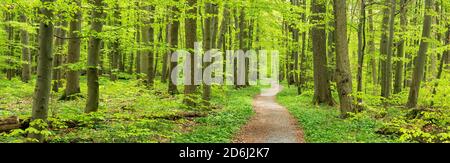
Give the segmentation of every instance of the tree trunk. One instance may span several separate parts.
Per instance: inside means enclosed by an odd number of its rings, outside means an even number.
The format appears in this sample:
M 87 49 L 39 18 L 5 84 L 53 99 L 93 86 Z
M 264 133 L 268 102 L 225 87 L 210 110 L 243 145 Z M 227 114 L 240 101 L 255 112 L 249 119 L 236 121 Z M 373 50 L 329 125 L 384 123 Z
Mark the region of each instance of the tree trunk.
M 358 27 L 358 61 L 357 80 L 357 91 L 359 94 L 357 95 L 357 99 L 358 103 L 362 103 L 362 98 L 361 98 L 363 83 L 362 79 L 363 77 L 363 68 L 365 52 L 366 41 L 365 36 L 365 31 L 366 7 L 365 0 L 361 0 L 360 13 L 360 15 Z
M 31 78 L 31 62 L 32 64 L 30 50 L 28 47 L 29 45 L 29 35 L 27 31 L 25 30 L 21 30 L 20 34 L 21 40 L 22 46 L 23 44 L 22 51 L 22 78 L 21 78 L 23 82 L 28 83 Z M 26 16 L 23 12 L 20 16 L 20 21 L 23 23 L 28 23 L 28 21 Z
M 93 35 L 89 38 L 88 56 L 87 81 L 88 91 L 88 95 L 87 102 L 85 110 L 86 113 L 95 112 L 98 110 L 99 98 L 99 82 L 98 69 L 100 49 L 101 39 L 98 35 L 102 32 L 103 24 L 101 19 L 103 19 L 103 6 L 104 8 L 103 0 L 93 0 L 93 5 L 97 8 L 92 11 L 91 31 L 93 31 Z
M 396 69 L 395 74 L 394 90 L 394 94 L 400 93 L 402 91 L 403 73 L 403 64 L 405 41 L 403 38 L 400 38 L 400 41 L 398 42 L 397 53 Z M 400 25 L 403 32 L 406 32 L 407 24 L 407 16 L 406 18 L 407 10 L 406 5 L 407 1 L 405 0 L 401 0 L 400 11 Z
M 377 64 L 375 54 L 375 35 L 373 19 L 373 10 L 374 9 L 370 8 L 368 10 L 368 19 L 369 31 L 370 35 L 368 43 L 369 47 L 369 56 L 371 57 L 370 60 L 371 70 L 372 80 L 372 84 L 376 85 L 378 80 L 377 76 Z M 368 0 L 369 5 L 370 4 L 374 1 L 371 0 Z
M 80 61 L 81 43 L 80 33 L 81 31 L 81 23 L 82 15 L 81 10 L 77 10 L 71 22 L 70 23 L 70 30 L 69 35 L 70 39 L 68 45 L 68 53 L 67 60 L 68 64 L 76 64 Z M 70 68 L 69 68 L 67 72 L 66 78 L 67 82 L 65 92 L 63 99 L 69 99 L 73 96 L 81 92 L 80 89 L 79 81 L 79 77 L 80 75 L 78 70 L 74 70 Z M 77 6 L 81 7 L 81 0 L 76 0 L 76 2 Z
M 179 22 L 178 19 L 173 19 L 170 25 L 170 30 L 169 35 L 170 39 L 168 40 L 171 48 L 171 50 L 169 50 L 170 55 L 169 56 L 170 61 L 169 74 L 168 91 L 170 95 L 178 94 L 178 90 L 174 80 L 172 80 L 173 72 L 178 63 L 177 61 L 171 61 L 172 55 L 176 50 L 178 47 Z M 177 15 L 175 15 L 179 13 L 179 10 L 177 6 L 173 6 L 172 9 L 173 13 L 172 17 L 177 17 Z M 175 76 L 178 77 L 178 74 Z
M 382 33 L 381 37 L 380 46 L 380 56 L 381 80 L 381 96 L 386 98 L 389 97 L 389 92 L 390 92 L 387 85 L 388 85 L 387 78 L 390 74 L 387 71 L 387 64 L 388 64 L 387 60 L 389 53 L 388 54 L 388 49 L 390 49 L 389 39 L 388 35 L 388 31 L 390 26 L 390 10 L 388 6 L 390 6 L 390 0 L 385 0 L 385 4 L 386 8 L 383 9 Z
M 424 20 L 423 25 L 422 37 L 419 49 L 418 55 L 416 59 L 414 68 L 412 76 L 412 83 L 410 89 L 407 106 L 409 108 L 415 108 L 417 105 L 418 101 L 418 97 L 420 88 L 420 84 L 423 78 L 424 74 L 425 61 L 429 43 L 429 42 L 426 40 L 430 38 L 432 16 L 430 12 L 425 12 Z M 425 5 L 426 11 L 431 11 L 433 10 L 432 6 L 433 2 L 433 0 L 425 0 Z
M 184 91 L 185 97 L 183 101 L 188 107 L 195 107 L 195 105 L 194 94 L 196 90 L 195 79 L 194 71 L 198 68 L 194 62 L 195 58 L 194 53 L 195 46 L 194 43 L 196 42 L 197 38 L 197 33 L 196 35 L 197 29 L 197 0 L 188 0 L 187 3 L 190 8 L 186 11 L 189 16 L 185 20 L 185 35 L 186 39 L 185 41 L 187 50 L 188 49 L 189 54 L 188 56 L 191 62 L 188 68 L 189 68 L 190 73 L 185 73 L 185 87 Z
M 324 17 L 317 14 L 324 14 L 326 10 L 325 9 L 325 2 L 318 0 L 312 0 L 312 11 L 313 15 L 311 19 L 312 19 L 313 23 L 320 23 L 315 26 L 311 29 L 312 34 L 314 69 L 314 95 L 313 104 L 321 104 L 323 103 L 331 106 L 334 105 L 334 101 L 331 95 L 330 83 L 328 79 L 328 72 L 326 50 L 326 36 L 325 25 L 320 21 L 324 21 Z
M 48 112 L 48 106 L 50 95 L 51 88 L 53 52 L 53 25 L 51 21 L 45 21 L 41 20 L 39 31 L 39 51 L 37 79 L 35 87 L 35 91 L 33 100 L 32 117 L 33 121 L 39 119 L 45 121 L 47 120 Z M 44 15 L 43 20 L 52 20 L 53 15 L 51 10 L 48 8 L 40 8 L 40 14 Z M 31 133 L 28 135 L 30 138 L 34 138 L 41 142 L 44 140 L 43 135 L 35 133 Z M 35 126 L 30 126 L 38 130 L 44 130 L 39 124 Z M 53 3 L 55 0 L 42 0 L 43 3 Z
M 352 92 L 352 78 L 350 66 L 350 62 L 348 53 L 347 32 L 347 27 L 346 0 L 334 0 L 335 16 L 335 29 L 336 33 L 335 37 L 336 41 L 336 70 L 337 86 L 340 102 L 341 117 L 345 118 L 348 117 L 350 112 L 356 112 L 352 106 L 353 101 L 351 96 Z
M 146 55 L 148 60 L 141 61 L 141 64 L 146 61 L 147 71 L 146 69 L 147 77 L 147 85 L 149 88 L 153 88 L 154 82 L 155 73 L 154 68 L 154 41 L 154 29 L 152 26 L 153 22 L 154 24 L 154 19 L 155 18 L 151 17 L 146 21 L 148 22 L 143 28 L 142 37 L 145 47 L 145 49 L 143 54 L 145 57 Z M 155 10 L 155 6 L 150 6 L 149 9 L 150 13 L 151 13 Z
M 204 35 L 204 47 L 205 51 L 208 51 L 213 49 L 216 48 L 215 45 L 216 25 L 217 21 L 216 17 L 218 13 L 217 12 L 217 4 L 211 3 L 209 2 L 205 4 L 206 16 L 207 14 L 207 16 L 205 20 Z M 205 80 L 203 83 L 203 93 L 202 97 L 205 105 L 209 105 L 209 102 L 211 98 L 211 83 L 207 84 Z M 203 70 L 211 65 L 211 62 L 204 61 L 203 64 Z
M 136 73 L 139 74 L 141 73 L 141 60 L 142 56 L 141 51 L 141 34 L 140 30 L 141 31 L 140 27 L 136 27 L 136 43 L 138 46 L 136 52 Z
M 170 57 L 169 59 L 170 54 L 170 50 L 167 50 L 163 52 L 163 57 L 162 70 L 162 74 L 161 81 L 162 83 L 166 83 L 169 76 L 168 66 L 169 62 L 168 64 Z M 166 42 L 169 43 L 170 37 L 170 25 L 169 23 L 166 27 Z
M 7 78 L 8 80 L 12 80 L 13 76 L 14 76 L 13 71 L 13 67 L 14 67 L 13 63 L 14 51 L 14 29 L 12 25 L 11 24 L 7 24 L 6 26 L 7 38 L 7 51 L 6 49 L 7 56 L 6 60 L 7 66 L 6 72 Z M 5 19 L 6 22 L 10 23 L 12 22 L 14 17 L 13 12 L 13 7 L 7 9 Z
M 60 27 L 55 29 L 55 35 L 56 33 L 57 37 L 55 40 L 55 52 L 53 62 L 53 66 L 54 68 L 52 72 L 52 77 L 53 85 L 52 89 L 55 93 L 59 91 L 59 87 L 63 85 L 61 80 L 62 76 L 62 70 L 61 68 L 63 60 L 63 52 L 65 41 L 66 36 L 66 32 L 63 28 L 67 26 L 67 22 L 61 22 Z

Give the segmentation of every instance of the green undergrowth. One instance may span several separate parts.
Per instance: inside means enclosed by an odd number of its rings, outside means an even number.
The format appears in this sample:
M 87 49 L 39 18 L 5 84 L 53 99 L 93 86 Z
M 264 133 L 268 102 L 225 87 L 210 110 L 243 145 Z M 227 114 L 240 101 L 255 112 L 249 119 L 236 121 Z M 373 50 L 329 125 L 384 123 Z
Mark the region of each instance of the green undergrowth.
M 253 97 L 259 92 L 259 87 L 250 87 L 237 90 L 232 90 L 228 91 L 221 95 L 217 92 L 215 97 L 212 103 L 221 104 L 225 107 L 221 110 L 223 111 L 218 112 L 213 116 L 204 117 L 196 119 L 195 122 L 201 125 L 194 127 L 193 132 L 181 135 L 175 139 L 175 142 L 182 142 L 211 143 L 225 143 L 230 142 L 232 138 L 241 127 L 243 125 L 247 122 L 249 118 L 253 115 L 252 102 Z
M 313 143 L 362 143 L 398 142 L 393 139 L 376 133 L 377 130 L 382 126 L 382 122 L 373 118 L 368 114 L 358 114 L 348 119 L 343 120 L 339 118 L 339 111 L 336 107 L 322 106 L 316 106 L 312 104 L 313 91 L 303 92 L 303 95 L 297 95 L 296 88 L 292 87 L 291 88 L 285 87 L 282 92 L 279 93 L 277 97 L 278 102 L 285 106 L 298 121 L 304 132 L 304 135 L 306 142 Z
M 96 143 L 135 142 L 149 143 L 164 142 L 228 142 L 237 131 L 253 113 L 251 106 L 251 98 L 260 91 L 257 87 L 252 87 L 236 90 L 230 87 L 213 86 L 213 99 L 209 108 L 190 109 L 183 105 L 183 94 L 172 96 L 167 93 L 167 84 L 156 81 L 154 89 L 150 90 L 138 80 L 119 80 L 112 83 L 108 78 L 100 77 L 100 100 L 98 113 L 83 114 L 86 98 L 86 80 L 83 76 L 80 81 L 81 91 L 81 97 L 71 101 L 60 101 L 64 88 L 60 89 L 59 92 L 52 92 L 49 107 L 48 123 L 44 123 L 46 130 L 40 132 L 46 136 L 46 142 L 55 143 L 69 143 L 92 142 Z M 37 131 L 27 125 L 27 121 L 30 117 L 31 113 L 34 83 L 23 83 L 16 79 L 10 81 L 0 80 L 0 118 L 4 118 L 17 115 L 22 122 L 22 128 L 13 130 L 9 132 L 0 133 L 0 142 L 26 142 L 25 135 Z M 183 88 L 179 87 L 181 93 Z

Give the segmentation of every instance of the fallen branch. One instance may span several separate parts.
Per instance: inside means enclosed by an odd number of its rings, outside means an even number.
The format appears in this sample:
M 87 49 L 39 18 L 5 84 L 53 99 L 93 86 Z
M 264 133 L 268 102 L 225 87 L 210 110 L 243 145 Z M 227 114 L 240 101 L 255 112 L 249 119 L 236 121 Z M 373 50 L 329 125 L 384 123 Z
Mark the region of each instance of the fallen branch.
M 0 132 L 5 132 L 9 131 L 13 129 L 17 129 L 21 127 L 21 124 L 18 117 L 16 116 L 12 116 L 4 119 L 0 119 Z

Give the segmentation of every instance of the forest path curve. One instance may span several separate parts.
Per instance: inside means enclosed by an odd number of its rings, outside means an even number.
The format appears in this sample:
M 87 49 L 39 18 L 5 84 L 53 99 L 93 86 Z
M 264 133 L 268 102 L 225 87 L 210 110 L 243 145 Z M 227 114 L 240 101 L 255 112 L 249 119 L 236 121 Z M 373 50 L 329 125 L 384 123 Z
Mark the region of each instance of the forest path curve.
M 253 99 L 253 108 L 256 113 L 245 126 L 242 127 L 239 133 L 235 137 L 233 141 L 235 143 L 304 143 L 303 132 L 299 126 L 296 119 L 289 113 L 287 109 L 276 102 L 276 95 L 284 88 L 277 83 L 272 83 L 272 88 L 266 89 L 260 94 Z

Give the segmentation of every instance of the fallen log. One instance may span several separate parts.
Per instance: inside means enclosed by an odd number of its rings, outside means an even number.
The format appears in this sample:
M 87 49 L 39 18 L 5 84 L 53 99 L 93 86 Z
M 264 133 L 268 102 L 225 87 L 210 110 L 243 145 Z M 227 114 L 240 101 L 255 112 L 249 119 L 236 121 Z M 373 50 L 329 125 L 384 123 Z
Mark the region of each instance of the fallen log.
M 154 115 L 148 116 L 143 116 L 143 118 L 152 119 L 161 119 L 172 120 L 176 120 L 184 118 L 191 118 L 200 117 L 204 117 L 208 116 L 208 113 L 204 112 L 179 112 L 175 114 L 174 114 L 158 116 L 152 116 Z
M 21 124 L 18 117 L 16 116 L 12 116 L 4 119 L 0 119 L 0 132 L 5 132 L 9 131 L 13 129 L 17 129 L 21 127 Z

